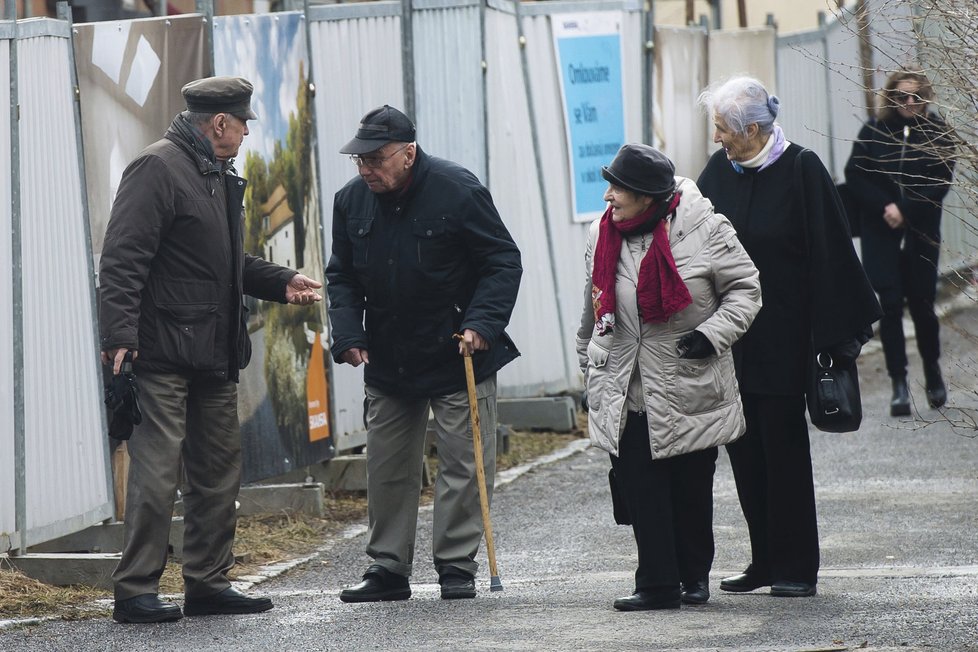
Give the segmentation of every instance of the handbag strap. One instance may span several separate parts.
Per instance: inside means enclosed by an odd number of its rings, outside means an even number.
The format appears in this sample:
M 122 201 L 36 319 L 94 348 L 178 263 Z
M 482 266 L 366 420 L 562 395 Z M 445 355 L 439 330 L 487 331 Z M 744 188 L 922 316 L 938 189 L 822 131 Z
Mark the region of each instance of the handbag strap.
M 808 270 L 808 277 L 809 297 L 814 287 L 814 278 L 812 260 L 812 250 L 810 232 L 810 224 L 807 214 L 807 204 L 805 196 L 805 186 L 803 178 L 802 157 L 805 153 L 811 151 L 807 148 L 802 148 L 794 160 L 793 167 L 795 191 L 800 200 L 800 206 L 806 254 L 806 262 Z M 816 366 L 821 366 L 814 345 L 814 334 L 810 332 L 810 342 L 812 358 Z

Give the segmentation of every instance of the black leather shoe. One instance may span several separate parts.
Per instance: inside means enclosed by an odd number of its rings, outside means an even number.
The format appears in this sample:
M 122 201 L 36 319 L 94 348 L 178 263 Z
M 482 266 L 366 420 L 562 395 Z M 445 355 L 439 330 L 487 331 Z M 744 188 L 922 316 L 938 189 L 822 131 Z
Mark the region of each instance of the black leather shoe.
M 342 590 L 340 594 L 341 601 L 350 603 L 407 600 L 411 595 L 410 585 L 407 577 L 393 573 L 379 565 L 375 564 L 369 567 L 363 576 L 363 581 L 356 585 Z
M 188 616 L 195 616 L 229 614 L 247 614 L 264 612 L 273 608 L 273 603 L 269 598 L 261 597 L 250 597 L 238 591 L 232 587 L 228 588 L 214 595 L 203 598 L 186 598 L 184 606 L 184 613 Z
M 890 412 L 891 416 L 909 416 L 911 413 L 911 408 L 909 390 L 905 376 L 892 377 L 892 397 L 890 405 Z
M 156 594 L 142 594 L 131 598 L 122 600 L 116 600 L 112 616 L 113 620 L 120 623 L 153 623 L 177 621 L 183 617 L 180 607 L 175 604 L 161 601 Z
M 704 579 L 688 583 L 683 583 L 681 589 L 681 599 L 684 604 L 695 605 L 699 605 L 706 604 L 710 596 L 709 584 L 708 580 Z
M 616 599 L 613 604 L 615 609 L 621 611 L 634 611 L 679 609 L 681 605 L 681 596 L 679 590 L 656 591 L 643 591 L 639 590 L 629 596 Z
M 743 573 L 722 579 L 720 585 L 721 590 L 729 592 L 748 592 L 770 585 L 770 581 L 753 573 L 749 569 Z
M 945 405 L 947 398 L 947 394 L 945 384 L 943 380 L 940 368 L 938 362 L 924 363 L 925 383 L 925 391 L 928 402 L 931 408 L 938 408 Z
M 474 577 L 459 571 L 457 572 L 449 572 L 442 575 L 439 580 L 441 588 L 441 599 L 467 599 L 476 597 L 476 590 Z
M 802 582 L 778 581 L 773 583 L 770 594 L 777 597 L 808 597 L 816 595 L 816 585 Z

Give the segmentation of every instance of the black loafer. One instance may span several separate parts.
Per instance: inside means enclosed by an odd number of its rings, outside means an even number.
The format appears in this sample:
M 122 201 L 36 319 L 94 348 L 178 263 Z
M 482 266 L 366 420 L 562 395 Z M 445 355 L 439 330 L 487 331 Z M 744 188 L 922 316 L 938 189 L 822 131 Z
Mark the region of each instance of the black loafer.
M 681 596 L 679 590 L 661 591 L 643 591 L 639 590 L 629 596 L 616 599 L 613 604 L 615 609 L 621 611 L 635 611 L 679 609 L 681 605 Z
M 770 581 L 760 577 L 746 570 L 745 572 L 737 575 L 722 579 L 720 585 L 721 590 L 729 592 L 749 592 L 770 585 Z
M 681 599 L 684 604 L 695 605 L 699 605 L 706 604 L 710 598 L 709 584 L 708 580 L 703 579 L 688 583 L 683 583 L 681 589 Z
M 238 591 L 232 587 L 228 588 L 216 594 L 203 598 L 186 598 L 184 606 L 184 613 L 188 616 L 218 615 L 231 614 L 247 614 L 264 612 L 273 608 L 273 603 L 269 598 L 261 597 L 250 597 Z
M 344 602 L 351 603 L 407 600 L 411 595 L 411 589 L 407 577 L 393 573 L 379 565 L 375 564 L 369 567 L 363 576 L 363 581 L 356 585 L 342 590 L 339 597 Z
M 459 571 L 457 572 L 449 572 L 442 575 L 439 580 L 441 588 L 441 599 L 466 599 L 475 598 L 476 592 L 474 577 Z
M 142 594 L 131 598 L 122 600 L 116 600 L 112 616 L 113 620 L 120 623 L 156 623 L 177 621 L 183 617 L 180 607 L 175 604 L 161 601 L 157 594 Z
M 816 595 L 816 585 L 802 582 L 777 581 L 772 584 L 770 592 L 771 596 L 782 597 L 808 597 Z

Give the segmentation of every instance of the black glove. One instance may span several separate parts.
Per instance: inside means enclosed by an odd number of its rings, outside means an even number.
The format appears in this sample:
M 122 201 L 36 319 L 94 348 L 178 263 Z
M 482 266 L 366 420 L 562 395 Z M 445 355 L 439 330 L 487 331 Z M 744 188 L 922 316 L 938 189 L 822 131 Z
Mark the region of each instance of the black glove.
M 582 408 L 585 412 L 589 411 L 589 406 L 587 389 L 585 388 L 583 391 L 581 398 L 581 404 Z
M 826 365 L 827 363 L 824 358 L 826 354 L 832 358 L 833 365 L 841 367 L 848 367 L 854 364 L 861 350 L 862 344 L 859 338 L 851 338 L 828 348 L 819 353 Z
M 712 344 L 701 332 L 695 330 L 681 337 L 676 347 L 680 358 L 691 359 L 702 359 L 715 355 L 716 351 Z

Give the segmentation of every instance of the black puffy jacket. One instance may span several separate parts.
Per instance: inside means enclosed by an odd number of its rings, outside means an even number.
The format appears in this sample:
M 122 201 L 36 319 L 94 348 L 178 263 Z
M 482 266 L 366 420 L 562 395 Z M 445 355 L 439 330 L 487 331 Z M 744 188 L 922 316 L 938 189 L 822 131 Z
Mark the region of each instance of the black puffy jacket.
M 419 147 L 410 184 L 402 193 L 374 194 L 358 176 L 337 192 L 334 200 L 332 255 L 326 270 L 333 357 L 338 363 L 343 352 L 355 347 L 368 349 L 370 362 L 365 368 L 365 383 L 386 392 L 415 397 L 439 396 L 465 389 L 464 367 L 453 334 L 472 328 L 489 342 L 490 350 L 473 354 L 476 382 L 480 382 L 520 354 L 504 330 L 514 308 L 522 272 L 520 253 L 494 206 L 489 192 L 472 173 L 454 163 L 426 155 Z

